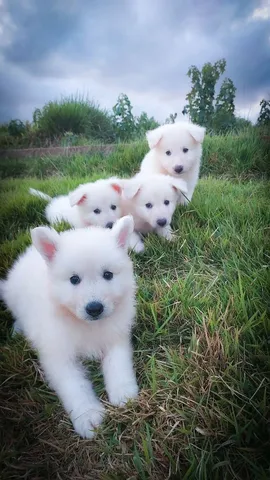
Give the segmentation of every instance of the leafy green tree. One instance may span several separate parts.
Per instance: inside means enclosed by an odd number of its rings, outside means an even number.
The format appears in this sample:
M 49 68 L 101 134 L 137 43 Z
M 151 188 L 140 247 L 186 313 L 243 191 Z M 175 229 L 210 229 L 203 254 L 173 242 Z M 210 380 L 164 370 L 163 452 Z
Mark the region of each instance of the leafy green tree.
M 136 118 L 136 131 L 138 135 L 143 135 L 149 130 L 151 130 L 158 127 L 159 125 L 159 123 L 152 117 L 149 118 L 146 112 L 142 112 L 140 116 Z
M 224 78 L 219 92 L 215 100 L 216 85 L 221 76 L 225 71 L 226 67 L 226 63 L 225 59 L 221 59 L 213 64 L 209 63 L 204 64 L 200 71 L 195 65 L 190 67 L 187 74 L 191 80 L 192 86 L 191 91 L 187 94 L 186 99 L 188 103 L 184 108 L 182 112 L 184 115 L 188 114 L 193 122 L 207 127 L 211 129 L 215 129 L 221 131 L 232 128 L 235 121 L 234 111 L 235 107 L 234 103 L 236 90 L 232 80 L 228 78 Z
M 113 121 L 115 128 L 117 137 L 122 140 L 125 140 L 134 138 L 136 134 L 136 119 L 132 112 L 133 108 L 129 99 L 127 95 L 122 93 L 118 96 L 117 103 L 113 107 Z
M 260 126 L 270 126 L 270 99 L 268 100 L 263 99 L 262 101 L 261 99 L 260 105 L 261 107 L 257 123 Z
M 222 83 L 219 94 L 217 95 L 215 104 L 215 108 L 214 112 L 212 116 L 209 120 L 208 126 L 212 128 L 215 132 L 225 132 L 233 129 L 236 125 L 234 112 L 235 108 L 234 102 L 235 98 L 236 88 L 233 83 L 231 79 L 225 78 Z
M 148 117 L 147 112 L 142 112 L 139 117 L 134 116 L 132 112 L 133 108 L 130 100 L 126 94 L 120 94 L 117 100 L 116 104 L 113 108 L 113 121 L 117 138 L 124 141 L 129 140 L 133 140 L 138 137 L 144 135 L 146 131 L 156 128 L 159 125 L 153 117 Z
M 216 112 L 221 111 L 228 114 L 229 115 L 233 116 L 234 115 L 235 107 L 234 103 L 236 91 L 236 87 L 234 85 L 232 80 L 228 78 L 225 78 L 221 86 L 219 94 L 217 95 L 215 107 Z
M 226 63 L 225 59 L 221 59 L 213 64 L 209 63 L 204 64 L 201 71 L 195 66 L 190 67 L 187 74 L 191 80 L 192 86 L 191 92 L 187 94 L 186 99 L 189 103 L 184 107 L 183 114 L 189 114 L 192 121 L 201 125 L 207 126 L 214 112 L 214 101 L 216 84 L 220 77 L 224 72 L 226 67 Z

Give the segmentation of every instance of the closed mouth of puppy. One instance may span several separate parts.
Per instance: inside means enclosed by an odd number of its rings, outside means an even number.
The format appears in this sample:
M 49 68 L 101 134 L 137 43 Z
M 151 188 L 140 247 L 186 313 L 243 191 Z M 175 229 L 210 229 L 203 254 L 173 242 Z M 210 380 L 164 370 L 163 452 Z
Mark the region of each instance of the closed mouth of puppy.
M 93 322 L 100 320 L 105 317 L 103 316 L 105 315 L 100 314 L 102 315 L 95 316 L 87 315 L 86 320 L 86 321 Z

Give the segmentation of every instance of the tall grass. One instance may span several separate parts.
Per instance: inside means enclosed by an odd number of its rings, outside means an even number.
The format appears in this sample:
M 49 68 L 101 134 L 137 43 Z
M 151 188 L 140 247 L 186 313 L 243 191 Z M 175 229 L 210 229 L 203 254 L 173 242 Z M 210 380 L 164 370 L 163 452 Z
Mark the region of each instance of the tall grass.
M 100 153 L 92 155 L 82 155 L 78 154 L 68 158 L 64 157 L 53 158 L 49 157 L 43 158 L 41 163 L 40 158 L 22 159 L 2 159 L 0 166 L 0 172 L 3 177 L 11 175 L 15 177 L 20 176 L 35 176 L 39 178 L 52 175 L 89 177 L 98 172 L 109 172 L 113 174 L 132 175 L 138 170 L 143 157 L 148 150 L 146 140 L 127 144 L 118 144 L 110 155 L 105 156 L 103 151 L 107 149 L 100 148 Z M 222 136 L 206 136 L 203 146 L 203 155 L 201 171 L 201 176 L 210 175 L 232 177 L 239 176 L 246 178 L 257 176 L 270 177 L 270 143 L 268 138 L 263 137 L 258 129 L 251 128 L 244 131 L 239 135 L 229 134 Z
M 98 105 L 86 98 L 79 96 L 71 96 L 69 97 L 64 97 L 59 101 L 52 101 L 48 103 L 40 110 L 35 110 L 34 115 L 34 121 L 39 131 L 46 136 L 51 138 L 63 135 L 67 132 L 71 132 L 74 134 L 83 135 L 94 140 L 98 140 L 109 143 L 115 139 L 112 121 L 107 111 L 101 109 Z
M 251 127 L 243 130 L 240 134 L 230 133 L 223 135 L 206 136 L 203 147 L 203 159 L 201 173 L 203 175 L 207 174 L 235 176 L 236 175 L 259 175 L 263 174 L 269 176 L 270 174 L 270 137 L 264 136 L 264 130 L 255 127 Z

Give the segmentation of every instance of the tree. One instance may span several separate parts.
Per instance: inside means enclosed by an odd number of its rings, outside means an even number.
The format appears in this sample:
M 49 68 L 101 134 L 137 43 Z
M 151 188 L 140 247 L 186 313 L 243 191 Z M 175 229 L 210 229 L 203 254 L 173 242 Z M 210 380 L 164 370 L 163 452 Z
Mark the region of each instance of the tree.
M 263 99 L 262 101 L 261 99 L 260 105 L 261 107 L 257 123 L 260 126 L 266 126 L 264 125 L 270 126 L 270 99 L 268 100 Z
M 235 107 L 234 102 L 235 98 L 236 88 L 233 83 L 231 79 L 227 78 L 225 78 L 221 86 L 219 94 L 217 95 L 215 107 L 216 112 L 221 111 L 228 114 L 229 115 L 234 115 Z
M 209 126 L 214 130 L 218 132 L 224 132 L 234 128 L 235 124 L 235 114 L 234 116 L 235 107 L 234 102 L 235 98 L 236 88 L 233 83 L 231 79 L 225 78 L 221 86 L 220 91 L 216 98 L 215 106 L 215 110 L 212 117 L 209 121 Z
M 172 112 L 167 119 L 166 117 L 165 124 L 170 124 L 175 123 L 175 121 L 177 117 L 177 113 L 172 114 Z
M 226 67 L 226 63 L 225 59 L 221 59 L 213 64 L 209 63 L 204 64 L 201 71 L 195 66 L 190 67 L 187 74 L 191 78 L 192 87 L 191 91 L 187 94 L 186 99 L 188 103 L 182 111 L 183 115 L 188 114 L 193 122 L 208 127 L 212 127 L 216 116 L 216 122 L 224 122 L 229 124 L 233 123 L 234 115 L 234 102 L 236 89 L 231 79 L 225 77 L 215 101 L 215 93 L 216 85 L 221 76 L 225 71 Z
M 159 123 L 152 117 L 149 118 L 146 112 L 142 112 L 140 116 L 136 118 L 136 130 L 138 135 L 143 135 L 149 130 L 151 130 L 157 128 L 159 125 Z
M 131 102 L 126 94 L 120 94 L 117 100 L 116 104 L 113 108 L 113 121 L 115 129 L 116 135 L 120 140 L 132 140 L 139 136 L 144 135 L 147 131 L 155 128 L 159 126 L 158 122 L 152 117 L 148 117 L 147 112 L 142 112 L 139 117 L 135 117 L 132 112 L 133 108 Z
M 136 120 L 132 112 L 133 108 L 129 99 L 126 94 L 119 94 L 117 101 L 113 108 L 113 122 L 116 130 L 116 134 L 121 140 L 125 140 L 134 138 L 136 131 Z

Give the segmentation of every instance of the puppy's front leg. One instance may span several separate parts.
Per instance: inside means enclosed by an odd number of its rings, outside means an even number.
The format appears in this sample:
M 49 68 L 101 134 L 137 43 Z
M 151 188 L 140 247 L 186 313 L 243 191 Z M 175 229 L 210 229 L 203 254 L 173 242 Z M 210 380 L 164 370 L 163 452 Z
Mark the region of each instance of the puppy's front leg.
M 174 241 L 176 238 L 175 234 L 172 231 L 170 225 L 168 225 L 166 226 L 161 228 L 161 227 L 156 229 L 156 232 L 159 236 L 164 238 L 168 240 L 169 241 Z
M 136 398 L 138 394 L 138 386 L 133 368 L 132 353 L 132 349 L 128 339 L 125 343 L 115 345 L 115 346 L 109 349 L 104 358 L 102 364 L 106 388 L 110 403 L 117 406 L 124 405 L 128 399 Z
M 55 359 L 53 355 L 49 357 L 41 357 L 41 362 L 50 385 L 55 390 L 63 404 L 66 411 L 70 416 L 75 430 L 78 434 L 84 438 L 92 438 L 94 435 L 94 428 L 98 426 L 102 420 L 104 412 L 104 408 L 95 395 L 91 384 L 87 379 L 82 365 L 70 359 L 57 356 Z
M 137 232 L 132 232 L 131 236 L 130 234 L 129 245 L 129 249 L 131 249 L 135 251 L 137 253 L 144 251 L 144 244 L 141 239 Z

